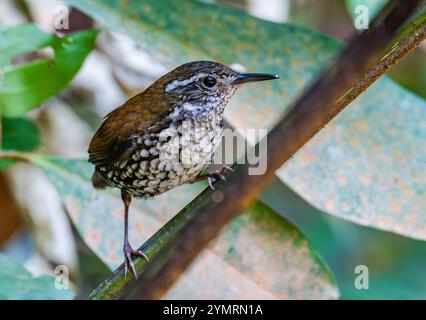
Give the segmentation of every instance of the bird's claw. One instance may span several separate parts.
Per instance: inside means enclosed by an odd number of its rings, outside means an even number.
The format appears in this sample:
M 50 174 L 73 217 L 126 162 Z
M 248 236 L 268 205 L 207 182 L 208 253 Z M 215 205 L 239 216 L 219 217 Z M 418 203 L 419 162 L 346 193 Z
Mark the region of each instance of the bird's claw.
M 226 173 L 224 172 L 229 171 L 234 172 L 234 170 L 232 169 L 233 168 L 227 165 L 222 165 L 222 168 L 221 173 Z
M 127 274 L 130 268 L 136 280 L 138 278 L 135 265 L 133 259 L 134 256 L 140 257 L 146 259 L 149 263 L 149 259 L 145 254 L 145 253 L 139 250 L 134 250 L 128 242 L 127 244 L 125 244 L 123 248 L 124 256 L 124 258 L 125 278 L 127 278 Z
M 221 170 L 216 170 L 212 173 L 209 174 L 207 180 L 211 189 L 214 190 L 216 189 L 213 187 L 213 183 L 220 179 L 220 180 L 225 181 L 226 181 L 226 177 L 224 175 L 225 172 L 229 170 L 229 171 L 234 172 L 234 170 L 230 167 L 226 165 L 223 165 Z

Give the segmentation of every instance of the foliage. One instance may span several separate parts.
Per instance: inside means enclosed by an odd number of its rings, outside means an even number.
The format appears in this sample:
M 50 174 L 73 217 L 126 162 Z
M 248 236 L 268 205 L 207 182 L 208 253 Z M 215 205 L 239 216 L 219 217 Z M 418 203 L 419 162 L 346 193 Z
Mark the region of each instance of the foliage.
M 55 57 L 40 59 L 23 65 L 13 66 L 6 66 L 3 68 L 4 78 L 0 91 L 0 99 L 1 115 L 8 117 L 13 117 L 20 116 L 32 109 L 38 106 L 46 99 L 60 92 L 72 79 L 82 65 L 86 57 L 93 48 L 98 31 L 94 30 L 80 32 L 72 35 L 68 35 L 60 38 L 47 35 L 40 31 L 34 32 L 34 26 L 29 26 L 25 28 L 20 27 L 3 30 L 7 38 L 11 38 L 15 39 L 20 36 L 26 38 L 32 35 L 35 39 L 24 46 L 19 45 L 11 48 L 6 48 L 6 55 L 2 60 L 8 62 L 11 55 L 28 51 L 33 51 L 43 46 L 48 45 L 52 47 L 55 53 Z
M 26 117 L 25 113 L 37 107 L 46 99 L 57 94 L 71 81 L 82 65 L 86 57 L 93 48 L 98 31 L 93 30 L 77 33 L 60 38 L 43 32 L 33 24 L 27 24 L 14 27 L 0 28 L 0 74 L 1 80 L 0 93 L 1 149 L 8 151 L 30 152 L 39 147 L 41 142 L 38 128 L 30 118 Z M 59 290 L 54 287 L 55 279 L 47 276 L 35 278 L 20 265 L 10 260 L 0 253 L 0 299 L 72 299 L 74 294 L 70 289 Z M 12 59 L 25 53 L 30 53 L 48 46 L 52 47 L 54 51 L 54 57 L 44 58 L 19 65 L 12 65 Z M 15 162 L 11 159 L 0 159 L 0 169 L 5 169 Z
M 98 31 L 94 30 L 82 32 L 60 38 L 43 32 L 33 24 L 24 24 L 19 26 L 0 29 L 0 36 L 2 40 L 0 47 L 0 74 L 3 78 L 0 88 L 0 112 L 3 128 L 2 146 L 3 150 L 33 151 L 39 144 L 39 133 L 36 127 L 28 118 L 24 118 L 24 114 L 38 106 L 46 99 L 57 94 L 71 81 L 82 65 L 86 57 L 93 48 Z M 13 58 L 21 54 L 32 52 L 48 46 L 53 47 L 55 57 L 40 59 L 20 65 L 11 65 Z M 5 168 L 13 162 L 9 160 L 0 160 L 0 168 Z
M 32 151 L 40 145 L 39 131 L 35 124 L 27 119 L 22 117 L 20 118 L 3 118 L 2 121 L 3 138 L 2 146 L 4 150 Z
M 33 24 L 24 24 L 13 27 L 4 28 L 0 29 L 0 36 L 2 40 L 0 47 L 1 54 L 0 61 L 0 67 L 3 68 L 11 64 L 13 58 L 21 54 L 33 51 L 47 46 L 52 43 L 54 38 L 52 35 L 42 32 L 38 27 Z

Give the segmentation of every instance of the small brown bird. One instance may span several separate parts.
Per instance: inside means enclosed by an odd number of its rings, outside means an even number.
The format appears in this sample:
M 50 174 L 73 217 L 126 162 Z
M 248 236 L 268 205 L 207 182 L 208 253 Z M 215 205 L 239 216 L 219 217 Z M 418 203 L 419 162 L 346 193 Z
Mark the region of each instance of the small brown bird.
M 133 256 L 139 256 L 149 260 L 144 253 L 133 249 L 128 240 L 128 211 L 132 197 L 143 198 L 151 198 L 184 183 L 191 183 L 198 179 L 200 174 L 211 162 L 215 152 L 220 145 L 223 132 L 223 115 L 226 104 L 240 84 L 250 82 L 277 79 L 276 75 L 255 73 L 241 74 L 217 62 L 197 61 L 182 65 L 162 77 L 143 92 L 131 98 L 120 107 L 109 113 L 91 141 L 89 148 L 89 161 L 95 165 L 95 171 L 92 180 L 94 186 L 100 188 L 111 186 L 119 188 L 124 205 L 124 261 L 126 275 L 130 267 L 136 279 L 137 277 Z M 216 171 L 207 177 L 210 185 L 219 178 L 223 179 L 222 172 Z

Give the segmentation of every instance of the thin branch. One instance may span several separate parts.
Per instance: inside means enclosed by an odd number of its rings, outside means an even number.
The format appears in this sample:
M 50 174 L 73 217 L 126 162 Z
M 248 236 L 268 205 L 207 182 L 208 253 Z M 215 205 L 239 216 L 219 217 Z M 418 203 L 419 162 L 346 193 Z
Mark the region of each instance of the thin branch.
M 339 99 L 335 105 L 335 110 L 336 114 L 346 106 L 350 104 L 354 100 L 385 73 L 395 66 L 399 61 L 422 43 L 426 37 L 426 24 L 416 26 L 418 29 L 411 30 L 411 33 L 407 34 L 405 38 L 404 38 L 390 47 L 389 50 L 375 67 L 358 80 L 352 88 L 346 92 L 344 96 Z M 416 25 L 415 20 L 412 25 Z
M 289 113 L 268 135 L 267 171 L 263 176 L 248 175 L 248 168 L 244 166 L 238 167 L 235 172 L 229 176 L 227 184 L 217 183 L 214 188 L 224 196 L 220 203 L 213 201 L 213 192 L 207 189 L 191 203 L 191 208 L 186 208 L 162 228 L 168 228 L 174 223 L 179 223 L 177 235 L 171 240 L 161 244 L 159 249 L 155 253 L 150 264 L 142 264 L 143 271 L 138 281 L 123 281 L 124 275 L 122 266 L 93 293 L 92 298 L 127 298 L 156 299 L 161 298 L 164 294 L 191 262 L 217 235 L 225 225 L 252 202 L 274 177 L 274 172 L 316 133 L 381 75 L 417 45 L 424 37 L 424 25 L 414 31 L 401 41 L 398 50 L 394 50 L 377 64 L 387 45 L 402 24 L 420 2 L 413 0 L 407 1 L 395 1 L 391 2 L 372 24 L 369 30 L 355 37 L 337 59 L 295 104 Z M 164 230 L 160 230 L 149 241 L 158 240 Z

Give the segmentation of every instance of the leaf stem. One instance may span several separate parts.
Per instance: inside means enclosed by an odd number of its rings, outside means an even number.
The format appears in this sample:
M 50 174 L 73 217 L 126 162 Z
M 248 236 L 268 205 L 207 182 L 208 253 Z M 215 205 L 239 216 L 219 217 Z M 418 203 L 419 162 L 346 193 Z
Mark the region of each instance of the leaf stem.
M 27 153 L 14 151 L 6 151 L 0 150 L 0 159 L 12 160 L 21 161 L 30 161 L 31 157 L 31 155 Z

